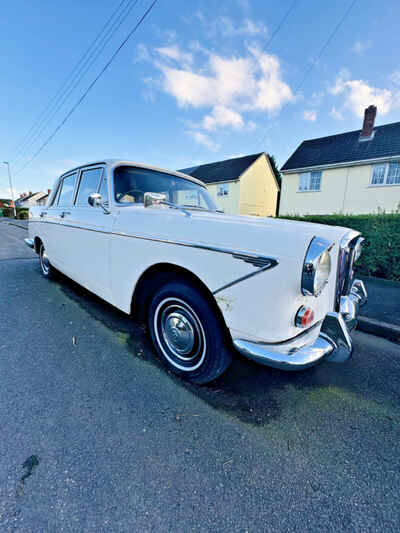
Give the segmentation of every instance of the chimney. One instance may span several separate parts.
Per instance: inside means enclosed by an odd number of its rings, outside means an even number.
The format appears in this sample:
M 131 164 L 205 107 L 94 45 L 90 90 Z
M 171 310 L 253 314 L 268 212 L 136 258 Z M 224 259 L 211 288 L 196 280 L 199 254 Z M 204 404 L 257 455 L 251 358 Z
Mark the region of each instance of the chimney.
M 47 194 L 50 195 L 51 189 L 47 189 Z
M 32 191 L 29 191 L 29 195 L 32 195 Z
M 374 124 L 377 112 L 377 107 L 373 105 L 368 106 L 365 110 L 363 125 L 362 130 L 360 134 L 359 140 L 369 140 L 373 138 L 374 130 L 373 132 Z

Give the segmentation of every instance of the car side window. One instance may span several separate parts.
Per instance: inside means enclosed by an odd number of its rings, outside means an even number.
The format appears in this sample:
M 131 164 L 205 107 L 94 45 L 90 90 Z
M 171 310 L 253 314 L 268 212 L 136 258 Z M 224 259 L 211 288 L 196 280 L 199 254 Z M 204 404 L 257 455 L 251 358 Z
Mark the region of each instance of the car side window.
M 89 206 L 88 202 L 88 198 L 90 194 L 97 192 L 99 185 L 100 180 L 103 170 L 102 168 L 96 168 L 94 169 L 88 169 L 82 171 L 81 176 L 76 202 L 76 206 Z
M 57 206 L 68 207 L 73 205 L 74 192 L 77 175 L 76 172 L 64 178 L 60 188 Z
M 107 178 L 104 174 L 103 176 L 100 187 L 99 192 L 101 194 L 103 203 L 107 205 L 108 205 L 108 183 Z

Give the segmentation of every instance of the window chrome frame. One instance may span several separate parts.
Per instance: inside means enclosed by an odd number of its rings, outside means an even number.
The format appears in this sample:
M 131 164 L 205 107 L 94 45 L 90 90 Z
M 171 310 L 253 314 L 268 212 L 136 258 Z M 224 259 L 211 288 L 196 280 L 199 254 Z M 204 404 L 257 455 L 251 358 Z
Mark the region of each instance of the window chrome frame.
M 115 171 L 120 168 L 129 166 L 129 167 L 140 170 L 150 170 L 153 172 L 157 172 L 171 177 L 171 179 L 177 178 L 199 186 L 201 187 L 211 196 L 206 185 L 190 179 L 180 176 L 159 170 L 149 169 L 135 165 L 131 165 L 125 164 L 122 161 L 121 163 L 108 169 L 109 179 L 111 183 L 109 186 L 110 197 L 113 206 L 120 208 L 133 207 L 144 208 L 144 202 L 122 203 L 118 202 L 115 197 Z M 212 201 L 215 202 L 211 197 Z
M 90 207 L 90 206 L 87 202 L 87 206 L 85 205 L 80 205 L 76 204 L 82 177 L 83 172 L 90 170 L 95 170 L 100 169 L 101 173 L 99 179 L 96 190 L 95 192 L 98 193 L 105 173 L 104 170 L 104 165 L 93 165 L 95 166 L 83 167 L 77 169 L 78 173 L 78 177 L 77 184 L 76 183 L 74 198 L 73 207 L 80 207 L 78 208 Z
M 76 169 L 62 176 L 59 181 L 58 187 L 56 193 L 54 197 L 54 201 L 50 207 L 61 208 L 66 207 L 71 208 L 69 207 L 74 207 L 75 203 L 75 198 L 77 189 L 77 185 L 79 178 L 79 169 Z M 64 180 L 74 175 L 75 174 L 76 175 L 73 194 L 72 199 L 72 204 L 67 206 L 63 205 L 65 206 L 59 205 L 59 197 L 63 186 Z M 55 202 L 57 202 L 56 204 L 55 206 Z

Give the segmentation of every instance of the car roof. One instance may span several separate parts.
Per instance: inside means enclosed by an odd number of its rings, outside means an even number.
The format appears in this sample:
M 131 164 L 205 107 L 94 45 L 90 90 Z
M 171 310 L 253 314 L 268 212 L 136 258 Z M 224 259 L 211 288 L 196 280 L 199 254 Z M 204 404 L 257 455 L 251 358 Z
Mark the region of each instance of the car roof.
M 176 176 L 187 180 L 197 184 L 201 186 L 206 187 L 206 185 L 200 180 L 184 173 L 178 171 L 157 167 L 155 166 L 128 160 L 112 159 L 105 159 L 80 165 L 69 170 L 61 175 L 60 178 L 72 172 L 83 168 L 100 165 L 105 165 L 109 170 L 113 170 L 115 168 L 119 166 L 131 166 L 135 167 L 148 169 Z

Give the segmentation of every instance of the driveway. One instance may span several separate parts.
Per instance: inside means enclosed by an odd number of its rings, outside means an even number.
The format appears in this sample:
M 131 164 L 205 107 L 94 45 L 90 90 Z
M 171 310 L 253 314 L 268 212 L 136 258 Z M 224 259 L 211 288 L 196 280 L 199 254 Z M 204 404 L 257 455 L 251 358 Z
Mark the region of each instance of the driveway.
M 0 474 L 0 531 L 85 531 L 90 532 L 129 531 L 210 531 L 247 532 L 265 531 L 390 532 L 399 530 L 400 345 L 356 331 L 354 359 L 342 366 L 327 362 L 302 373 L 287 373 L 259 366 L 238 357 L 227 374 L 208 387 L 189 386 L 165 371 L 156 359 L 142 326 L 64 277 L 53 283 L 40 276 L 37 257 L 18 241 L 26 236 L 25 230 L 0 223 Z

